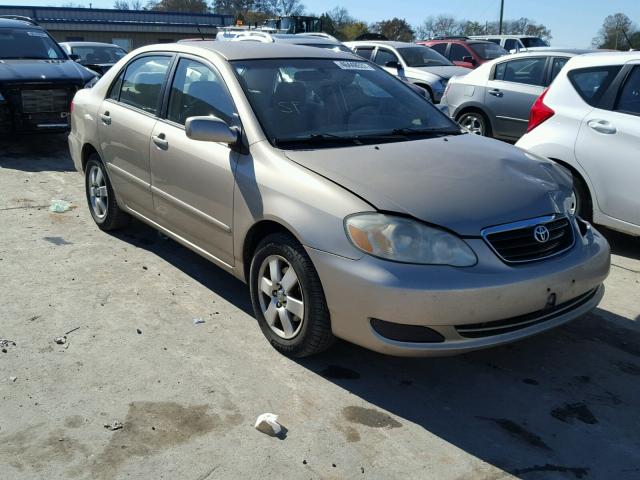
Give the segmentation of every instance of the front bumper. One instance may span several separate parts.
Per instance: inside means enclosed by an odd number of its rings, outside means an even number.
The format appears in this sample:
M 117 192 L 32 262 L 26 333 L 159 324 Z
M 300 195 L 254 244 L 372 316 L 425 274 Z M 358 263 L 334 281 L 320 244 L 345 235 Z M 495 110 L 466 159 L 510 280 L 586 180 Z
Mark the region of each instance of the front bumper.
M 365 256 L 356 261 L 309 248 L 307 250 L 320 276 L 330 312 L 333 332 L 337 337 L 382 353 L 403 356 L 428 356 L 457 354 L 507 343 L 533 335 L 565 323 L 591 310 L 599 303 L 604 291 L 602 284 L 608 274 L 610 265 L 610 249 L 606 240 L 592 227 L 584 237 L 576 230 L 576 244 L 568 252 L 546 260 L 513 266 L 502 262 L 482 239 L 466 239 L 479 258 L 478 264 L 468 268 L 400 264 Z M 371 326 L 371 318 L 396 324 L 425 326 L 443 337 L 442 342 L 418 342 L 393 340 L 382 335 Z M 489 325 L 489 334 L 476 338 L 465 332 L 478 327 Z M 516 328 L 492 329 L 493 324 L 503 325 L 513 320 Z M 555 306 L 569 306 L 549 315 L 551 297 Z

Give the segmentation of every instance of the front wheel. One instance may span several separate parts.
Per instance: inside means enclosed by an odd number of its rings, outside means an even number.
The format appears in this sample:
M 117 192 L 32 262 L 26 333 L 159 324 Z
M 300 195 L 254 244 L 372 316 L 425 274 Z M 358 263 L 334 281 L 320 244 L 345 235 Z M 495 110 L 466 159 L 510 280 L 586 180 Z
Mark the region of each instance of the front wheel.
M 93 154 L 89 159 L 85 168 L 85 184 L 87 200 L 90 212 L 95 222 L 100 229 L 105 231 L 114 230 L 123 227 L 129 222 L 130 218 L 128 214 L 120 209 L 116 201 L 114 192 L 103 163 L 97 155 Z
M 334 340 L 331 330 L 329 314 L 320 280 L 310 259 L 301 245 L 290 236 L 282 234 L 275 234 L 267 237 L 259 244 L 252 259 L 250 271 L 250 289 L 252 302 L 256 317 L 263 333 L 272 346 L 283 354 L 293 357 L 303 357 L 318 353 L 330 347 Z
M 573 183 L 572 201 L 573 205 L 573 213 L 574 213 L 585 220 L 591 222 L 593 217 L 592 204 L 588 189 L 583 180 L 574 174 Z

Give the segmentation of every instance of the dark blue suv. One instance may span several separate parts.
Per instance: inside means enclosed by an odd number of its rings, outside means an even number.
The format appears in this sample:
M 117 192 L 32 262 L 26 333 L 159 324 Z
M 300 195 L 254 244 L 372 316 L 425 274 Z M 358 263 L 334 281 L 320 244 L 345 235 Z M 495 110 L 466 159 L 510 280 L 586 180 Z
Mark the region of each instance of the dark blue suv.
M 76 91 L 92 84 L 97 75 L 69 58 L 47 31 L 27 17 L 13 17 L 0 16 L 0 137 L 7 137 L 10 133 L 29 131 L 59 131 L 68 129 L 69 123 L 70 104 Z

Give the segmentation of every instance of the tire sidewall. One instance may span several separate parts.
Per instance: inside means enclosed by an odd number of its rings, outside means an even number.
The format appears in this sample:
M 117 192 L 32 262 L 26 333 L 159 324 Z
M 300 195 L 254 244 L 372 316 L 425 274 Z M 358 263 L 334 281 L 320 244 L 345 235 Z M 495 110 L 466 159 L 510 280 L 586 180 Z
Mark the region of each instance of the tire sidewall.
M 481 122 L 482 128 L 482 135 L 479 136 L 490 137 L 491 135 L 490 127 L 487 119 L 485 115 L 479 112 L 473 111 L 469 111 L 471 112 L 466 112 L 459 116 L 457 122 L 460 124 L 463 119 L 467 116 L 473 116 L 477 118 Z
M 311 294 L 311 285 L 305 273 L 305 266 L 300 264 L 299 252 L 289 245 L 270 241 L 259 245 L 252 259 L 250 270 L 250 292 L 253 308 L 258 322 L 262 331 L 272 345 L 293 355 L 304 347 L 304 343 L 311 323 L 314 321 Z M 258 279 L 262 262 L 271 255 L 278 255 L 284 258 L 294 270 L 301 285 L 304 304 L 304 317 L 302 327 L 295 337 L 287 340 L 278 336 L 268 324 L 263 314 L 259 299 L 260 291 Z
M 89 158 L 85 167 L 85 191 L 88 207 L 91 215 L 96 224 L 101 225 L 107 223 L 111 214 L 110 202 L 112 194 L 112 188 L 103 163 L 94 156 Z M 100 168 L 105 179 L 105 183 L 107 187 L 107 192 L 109 196 L 107 204 L 107 214 L 101 219 L 96 216 L 92 205 L 89 190 L 89 174 L 93 166 Z

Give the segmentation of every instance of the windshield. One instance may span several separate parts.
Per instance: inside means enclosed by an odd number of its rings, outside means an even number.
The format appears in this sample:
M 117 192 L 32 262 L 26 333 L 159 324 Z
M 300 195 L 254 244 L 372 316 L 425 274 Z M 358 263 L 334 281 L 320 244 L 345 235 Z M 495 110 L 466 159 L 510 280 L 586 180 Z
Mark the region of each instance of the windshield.
M 460 128 L 430 103 L 393 76 L 365 61 L 293 58 L 246 60 L 231 62 L 242 87 L 267 137 L 272 144 L 281 148 L 308 148 L 311 143 L 316 147 L 325 147 L 363 144 L 369 142 L 385 142 L 402 141 L 429 136 L 460 133 Z
M 549 46 L 547 42 L 546 42 L 540 38 L 536 37 L 526 37 L 520 39 L 523 44 L 526 48 L 541 47 L 547 47 Z
M 399 48 L 397 50 L 404 60 L 408 67 L 446 66 L 452 66 L 453 64 L 446 58 L 431 48 L 423 46 Z
M 120 47 L 112 46 L 72 46 L 72 54 L 78 55 L 80 63 L 85 64 L 113 64 L 115 63 L 126 55 L 126 51 Z
M 477 55 L 483 59 L 488 60 L 494 59 L 504 55 L 508 53 L 505 49 L 494 43 L 490 42 L 484 43 L 470 43 L 469 46 Z
M 65 55 L 55 41 L 43 30 L 0 28 L 0 58 L 5 59 L 66 59 Z

